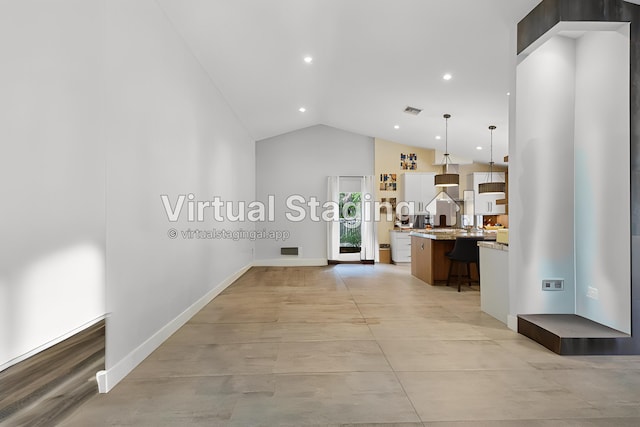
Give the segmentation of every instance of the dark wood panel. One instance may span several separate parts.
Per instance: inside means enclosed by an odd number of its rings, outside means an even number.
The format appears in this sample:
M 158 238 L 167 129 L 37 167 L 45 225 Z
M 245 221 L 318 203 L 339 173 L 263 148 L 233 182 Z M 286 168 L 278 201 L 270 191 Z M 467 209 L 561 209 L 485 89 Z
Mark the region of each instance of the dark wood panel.
M 545 329 L 519 316 L 518 317 L 518 333 L 519 333 L 537 342 L 555 353 L 560 354 L 561 345 L 561 341 L 560 337 Z
M 547 315 L 518 315 L 518 332 L 528 337 L 556 353 L 563 355 L 614 355 L 619 353 L 621 343 L 630 343 L 633 339 L 627 335 L 577 315 L 568 314 L 562 315 L 551 314 Z M 576 325 L 580 325 L 582 329 L 587 331 L 576 335 L 572 333 L 576 330 Z M 567 327 L 563 328 L 562 318 L 566 318 Z M 552 318 L 551 322 L 547 322 L 546 318 Z M 609 336 L 622 336 L 614 339 Z
M 544 0 L 537 6 L 518 24 L 517 33 L 517 52 L 520 53 L 544 34 L 560 22 L 565 21 L 573 22 L 577 21 L 594 22 L 631 22 L 633 18 L 633 8 L 638 6 L 628 4 L 621 0 Z
M 519 54 L 560 21 L 560 0 L 544 0 L 537 6 L 522 20 L 518 23 L 517 30 L 517 53 Z

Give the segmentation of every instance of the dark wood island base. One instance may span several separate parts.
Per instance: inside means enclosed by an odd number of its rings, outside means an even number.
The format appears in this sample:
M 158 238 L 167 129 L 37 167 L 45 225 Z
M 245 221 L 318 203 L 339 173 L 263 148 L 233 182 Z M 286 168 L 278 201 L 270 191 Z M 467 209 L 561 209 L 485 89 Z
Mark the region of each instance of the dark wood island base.
M 441 285 L 446 284 L 450 265 L 450 261 L 446 254 L 452 250 L 455 244 L 456 237 L 472 236 L 477 234 L 471 234 L 451 231 L 449 232 L 439 232 L 411 233 L 411 274 L 423 281 L 431 285 Z M 480 235 L 486 240 L 495 240 L 495 233 L 485 233 Z M 477 269 L 471 267 L 471 276 L 473 280 L 478 280 Z
M 446 283 L 450 264 L 450 261 L 445 254 L 453 249 L 456 240 L 434 240 L 422 237 L 411 236 L 411 274 L 425 282 L 433 285 Z

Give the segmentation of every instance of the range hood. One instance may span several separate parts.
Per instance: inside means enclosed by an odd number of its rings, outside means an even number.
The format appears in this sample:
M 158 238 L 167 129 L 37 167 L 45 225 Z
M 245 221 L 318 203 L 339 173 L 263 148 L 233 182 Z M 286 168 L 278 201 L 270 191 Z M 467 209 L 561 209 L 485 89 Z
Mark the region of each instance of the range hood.
M 442 191 L 436 195 L 426 207 L 426 210 L 433 219 L 434 225 L 442 227 L 447 226 L 453 226 L 457 225 L 458 213 L 461 210 L 459 205 L 446 191 Z

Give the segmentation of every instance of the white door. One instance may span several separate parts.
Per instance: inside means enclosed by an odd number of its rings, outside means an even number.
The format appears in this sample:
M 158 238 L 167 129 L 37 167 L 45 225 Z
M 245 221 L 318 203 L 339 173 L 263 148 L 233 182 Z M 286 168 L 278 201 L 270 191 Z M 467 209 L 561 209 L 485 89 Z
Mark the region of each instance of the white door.
M 377 260 L 378 256 L 374 210 L 374 176 L 339 177 L 328 177 L 328 200 L 338 205 L 340 210 L 339 218 L 327 224 L 327 232 L 328 261 L 352 261 Z

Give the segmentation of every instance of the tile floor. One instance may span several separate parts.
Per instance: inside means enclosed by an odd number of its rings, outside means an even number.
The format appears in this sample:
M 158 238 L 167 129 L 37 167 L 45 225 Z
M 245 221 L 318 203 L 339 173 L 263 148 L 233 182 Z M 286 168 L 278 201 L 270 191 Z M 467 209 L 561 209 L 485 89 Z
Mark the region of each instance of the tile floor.
M 108 394 L 94 397 L 62 423 L 65 427 L 80 426 L 443 426 L 640 426 L 640 357 L 561 357 L 506 328 L 503 324 L 480 311 L 478 288 L 464 288 L 462 293 L 444 286 L 432 287 L 412 277 L 407 266 L 379 265 L 350 265 L 298 268 L 253 268 L 194 317 Z

